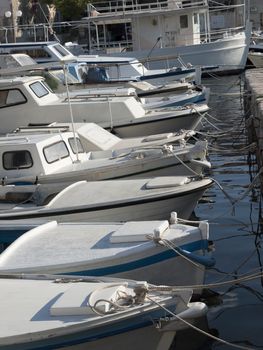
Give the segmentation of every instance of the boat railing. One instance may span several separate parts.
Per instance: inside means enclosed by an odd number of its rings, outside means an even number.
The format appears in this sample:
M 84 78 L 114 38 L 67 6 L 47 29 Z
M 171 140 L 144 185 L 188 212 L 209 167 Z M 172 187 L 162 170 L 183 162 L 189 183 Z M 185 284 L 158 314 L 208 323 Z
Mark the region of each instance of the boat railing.
M 102 93 L 104 92 L 98 92 L 100 93 L 96 93 L 78 94 L 73 96 L 67 97 L 64 98 L 63 102 L 68 102 L 69 100 L 76 101 L 88 101 L 92 99 L 107 100 L 114 97 L 132 97 L 136 96 L 136 93 L 122 93 L 108 92 Z
M 207 6 L 207 0 L 198 0 L 194 1 L 184 0 L 179 1 L 177 0 L 158 0 L 154 2 L 144 3 L 138 3 L 137 0 L 117 0 L 115 1 L 111 1 L 96 3 L 96 6 L 89 4 L 87 10 L 89 17 L 94 17 L 106 15 L 117 14 L 133 13 L 146 12 L 144 11 L 150 12 L 166 10 L 176 9 L 180 10 L 185 8 L 189 9 L 190 8 L 202 7 Z

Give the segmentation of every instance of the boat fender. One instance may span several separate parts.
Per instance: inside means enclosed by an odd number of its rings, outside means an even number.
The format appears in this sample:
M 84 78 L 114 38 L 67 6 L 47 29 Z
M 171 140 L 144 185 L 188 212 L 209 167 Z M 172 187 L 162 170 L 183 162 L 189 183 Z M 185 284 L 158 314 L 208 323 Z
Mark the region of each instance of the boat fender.
M 207 268 L 210 268 L 214 266 L 216 262 L 214 258 L 209 256 L 203 256 L 197 255 L 191 252 L 185 250 L 179 247 L 177 247 L 176 250 L 177 251 L 183 256 L 184 256 L 192 261 L 201 265 Z

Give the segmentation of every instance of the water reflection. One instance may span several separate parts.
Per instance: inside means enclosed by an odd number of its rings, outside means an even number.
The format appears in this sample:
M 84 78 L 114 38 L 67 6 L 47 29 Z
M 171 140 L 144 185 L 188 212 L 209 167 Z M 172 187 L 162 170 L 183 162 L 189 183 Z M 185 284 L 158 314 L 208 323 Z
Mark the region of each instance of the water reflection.
M 196 218 L 210 221 L 210 236 L 216 247 L 214 254 L 217 262 L 215 267 L 207 272 L 206 283 L 211 284 L 218 303 L 210 303 L 207 318 L 207 331 L 232 344 L 236 347 L 263 349 L 263 334 L 262 330 L 263 312 L 263 284 L 261 278 L 246 280 L 238 280 L 252 274 L 262 273 L 262 223 L 261 194 L 259 186 L 255 183 L 252 189 L 249 189 L 258 171 L 253 150 L 249 151 L 242 100 L 242 79 L 236 76 L 218 78 L 216 81 L 209 79 L 203 81 L 204 85 L 209 86 L 212 91 L 210 101 L 211 115 L 216 118 L 212 122 L 215 127 L 208 123 L 202 129 L 215 137 L 209 137 L 210 150 L 209 155 L 212 166 L 209 176 L 213 177 L 223 188 L 225 193 L 216 184 L 207 192 L 205 197 L 198 205 L 195 211 Z M 188 342 L 185 346 L 180 345 L 179 349 L 232 349 L 231 345 L 218 342 L 212 339 L 204 337 L 204 341 L 196 348 Z M 197 336 L 195 331 L 191 331 L 193 339 Z M 226 283 L 219 287 L 217 283 Z

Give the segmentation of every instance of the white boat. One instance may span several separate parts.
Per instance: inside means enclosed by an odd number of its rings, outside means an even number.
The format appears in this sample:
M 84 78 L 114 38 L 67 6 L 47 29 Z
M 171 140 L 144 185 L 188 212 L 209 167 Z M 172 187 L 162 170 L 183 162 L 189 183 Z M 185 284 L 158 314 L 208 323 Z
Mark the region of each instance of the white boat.
M 148 83 L 146 79 L 137 79 L 126 76 L 126 79 L 109 78 L 103 85 L 100 79 L 92 79 L 90 71 L 98 70 L 97 74 L 106 68 L 102 67 L 96 67 L 80 63 L 68 63 L 64 71 L 60 62 L 58 66 L 43 65 L 38 64 L 29 56 L 25 54 L 2 54 L 0 57 L 0 64 L 1 68 L 0 73 L 1 76 L 28 75 L 35 71 L 39 73 L 42 69 L 47 82 L 56 93 L 65 93 L 68 88 L 72 97 L 77 94 L 85 95 L 86 97 L 103 96 L 121 96 L 134 94 L 141 103 L 145 109 L 153 109 L 188 105 L 194 103 L 208 103 L 209 94 L 210 90 L 198 83 L 182 81 L 167 83 L 168 79 L 164 79 L 157 84 Z M 140 68 L 139 61 L 136 65 Z M 136 60 L 131 60 L 131 64 Z M 89 76 L 85 80 L 84 76 Z M 78 90 L 77 92 L 71 90 Z
M 167 65 L 171 67 L 176 66 L 178 56 L 185 62 L 190 63 L 194 66 L 217 66 L 216 72 L 227 73 L 243 70 L 246 63 L 251 33 L 251 26 L 246 15 L 248 11 L 245 6 L 245 1 L 239 2 L 229 1 L 228 4 L 205 0 L 194 1 L 184 0 L 164 0 L 156 2 L 139 3 L 132 0 L 128 2 L 105 1 L 89 5 L 89 12 L 87 17 L 83 18 L 87 25 L 90 37 L 88 49 L 89 53 L 106 53 L 111 56 L 119 56 L 134 57 L 146 65 L 148 61 L 150 68 L 160 68 Z
M 146 81 L 153 84 L 161 85 L 166 84 L 171 81 L 180 81 L 184 80 L 192 81 L 200 78 L 195 76 L 199 74 L 195 67 L 185 65 L 183 61 L 178 58 L 179 67 L 174 67 L 167 69 L 156 69 L 150 70 L 135 58 L 129 57 L 113 57 L 98 55 L 94 55 L 76 56 L 68 50 L 69 44 L 63 46 L 60 42 L 47 41 L 45 42 L 29 42 L 7 43 L 0 43 L 0 54 L 11 54 L 13 57 L 12 62 L 16 61 L 16 65 L 21 64 L 33 64 L 33 61 L 39 64 L 55 62 L 59 63 L 66 59 L 71 62 L 68 66 L 68 71 L 71 77 L 75 78 L 79 82 L 91 83 L 114 82 L 141 81 Z M 22 55 L 28 55 L 31 59 L 31 63 L 29 59 L 24 60 Z M 60 71 L 63 69 L 60 65 Z
M 21 121 L 23 121 L 25 127 L 30 124 L 38 125 L 49 124 L 53 122 L 71 122 L 74 116 L 74 122 L 95 122 L 104 128 L 108 129 L 122 137 L 131 137 L 177 131 L 181 129 L 191 130 L 196 128 L 202 120 L 203 116 L 209 110 L 207 103 L 193 104 L 184 106 L 154 109 L 145 109 L 133 94 L 122 96 L 105 95 L 93 96 L 84 93 L 75 95 L 70 97 L 66 95 L 60 97 L 51 91 L 49 87 L 44 83 L 44 78 L 33 76 L 23 76 L 10 78 L 0 79 L 0 93 L 5 97 L 1 103 L 1 121 L 0 132 L 3 133 L 11 132 L 21 126 Z
M 174 67 L 167 69 L 148 69 L 146 66 L 136 59 L 131 57 L 112 57 L 100 55 L 77 56 L 77 63 L 69 63 L 68 70 L 71 74 L 81 82 L 88 84 L 92 83 L 113 82 L 141 81 L 145 81 L 154 85 L 161 85 L 177 81 L 193 81 L 197 80 L 200 81 L 199 73 L 195 67 L 183 65 L 183 62 L 179 62 L 180 67 Z
M 263 68 L 263 44 L 262 46 L 261 51 L 254 51 L 253 49 L 249 51 L 248 55 L 248 59 L 252 64 L 255 68 Z
M 37 226 L 23 234 L 2 252 L 0 256 L 0 274 L 27 273 L 34 273 L 41 274 L 45 273 L 93 276 L 109 276 L 134 279 L 144 280 L 147 278 L 148 283 L 183 286 L 193 286 L 195 292 L 203 290 L 200 286 L 204 284 L 205 267 L 214 266 L 214 259 L 208 254 L 209 242 L 209 226 L 207 222 L 200 222 L 199 227 L 186 225 L 177 223 L 176 213 L 172 213 L 170 223 L 166 220 L 143 221 L 119 223 L 90 223 L 84 222 L 64 223 L 50 222 Z M 198 286 L 196 291 L 194 285 Z
M 151 349 L 157 349 L 168 350 L 178 329 L 186 327 L 185 323 L 181 319 L 193 323 L 207 313 L 207 308 L 203 302 L 190 302 L 191 290 L 178 290 L 167 287 L 164 293 L 160 287 L 141 282 L 121 279 L 77 277 L 72 276 L 62 277 L 47 275 L 40 276 L 28 275 L 7 275 L 0 278 L 0 307 L 2 311 L 0 319 L 0 349 L 7 350 L 54 349 L 118 349 L 145 349 L 145 344 Z
M 200 175 L 206 169 L 210 168 L 211 164 L 206 160 L 207 146 L 207 141 L 198 141 L 194 143 L 186 142 L 195 132 L 172 133 L 152 135 L 148 137 L 121 139 L 93 123 L 60 125 L 56 123 L 48 127 L 19 129 L 19 132 L 0 137 L 0 178 L 2 178 L 2 184 L 14 184 L 26 182 L 34 184 L 45 183 L 71 183 L 82 180 L 93 181 L 126 178 L 140 178 L 153 176 L 174 175 Z
M 173 176 L 169 177 L 162 176 L 153 178 L 143 179 L 117 180 L 95 181 L 91 182 L 81 181 L 72 184 L 66 187 L 63 183 L 59 182 L 51 184 L 27 185 L 7 185 L 0 188 L 3 194 L 0 198 L 0 220 L 6 220 L 10 222 L 14 220 L 38 220 L 77 221 L 119 221 L 156 220 L 169 219 L 171 210 L 177 211 L 179 218 L 188 219 L 202 195 L 213 183 L 213 179 L 198 177 Z

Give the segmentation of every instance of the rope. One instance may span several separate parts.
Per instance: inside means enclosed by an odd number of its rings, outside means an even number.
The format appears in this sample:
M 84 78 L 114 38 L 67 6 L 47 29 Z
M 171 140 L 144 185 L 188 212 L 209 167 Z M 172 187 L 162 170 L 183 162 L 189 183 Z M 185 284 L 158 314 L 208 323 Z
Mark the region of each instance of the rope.
M 233 198 L 229 195 L 228 194 L 219 183 L 217 180 L 213 179 L 210 179 L 215 182 L 225 195 L 229 200 L 232 206 L 233 206 L 238 202 L 245 198 L 246 195 L 251 191 L 254 186 L 255 182 L 259 179 L 257 178 L 262 174 L 263 170 L 263 168 L 260 169 L 260 170 L 255 176 L 251 183 L 241 196 L 237 198 Z
M 161 238 L 152 236 L 154 235 L 146 235 L 146 239 L 147 238 L 154 241 L 154 243 L 164 246 L 169 249 L 170 249 L 176 253 L 181 257 L 187 261 L 192 264 L 199 269 L 203 270 L 203 267 L 199 264 L 195 262 L 191 259 L 186 256 L 179 251 L 179 247 L 175 245 L 175 243 L 169 240 Z
M 96 314 L 101 315 L 110 314 L 120 310 L 124 310 L 135 304 L 140 304 L 144 303 L 146 295 L 148 291 L 148 285 L 138 285 L 134 287 L 133 291 L 135 294 L 134 296 L 129 294 L 123 290 L 117 290 L 116 295 L 116 301 L 114 301 L 106 299 L 99 299 L 95 302 L 93 306 L 91 304 L 90 306 L 91 308 Z M 107 312 L 105 309 L 105 311 L 98 309 L 98 304 L 103 302 L 106 303 L 110 305 L 110 308 Z M 111 286 L 106 287 L 110 289 Z M 120 304 L 121 301 L 124 304 Z
M 147 295 L 147 299 L 148 299 L 160 307 L 174 317 L 180 321 L 185 324 L 189 327 L 206 336 L 223 344 L 236 348 L 246 350 L 253 350 L 253 348 L 243 346 L 231 343 L 227 341 L 217 337 L 195 326 L 191 323 L 187 321 L 178 315 L 174 313 L 170 310 L 165 307 L 155 300 Z
M 182 165 L 192 173 L 197 176 L 200 176 L 200 174 L 196 172 L 190 167 L 179 157 L 172 151 L 174 150 L 168 149 L 167 148 L 168 152 L 170 152 Z

